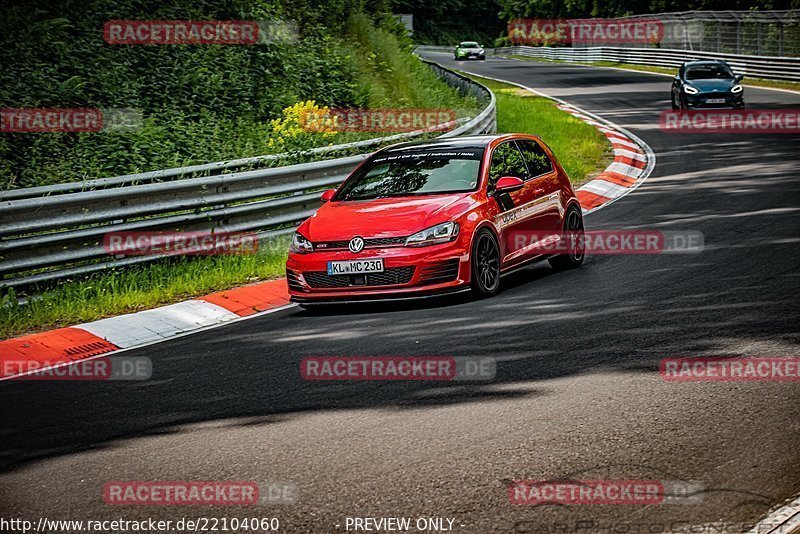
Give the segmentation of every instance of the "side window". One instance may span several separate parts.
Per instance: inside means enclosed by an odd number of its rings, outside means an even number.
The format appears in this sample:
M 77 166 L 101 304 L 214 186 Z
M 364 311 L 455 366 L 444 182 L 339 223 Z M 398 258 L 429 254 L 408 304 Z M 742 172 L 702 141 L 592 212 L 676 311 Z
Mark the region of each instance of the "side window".
M 552 172 L 553 168 L 552 162 L 542 147 L 537 142 L 526 140 L 521 140 L 517 142 L 529 170 L 529 175 L 531 178 Z
M 506 176 L 514 176 L 524 180 L 527 176 L 527 170 L 522 155 L 514 143 L 510 141 L 502 144 L 495 148 L 492 157 L 490 169 L 488 189 L 492 191 L 495 185 L 500 178 Z

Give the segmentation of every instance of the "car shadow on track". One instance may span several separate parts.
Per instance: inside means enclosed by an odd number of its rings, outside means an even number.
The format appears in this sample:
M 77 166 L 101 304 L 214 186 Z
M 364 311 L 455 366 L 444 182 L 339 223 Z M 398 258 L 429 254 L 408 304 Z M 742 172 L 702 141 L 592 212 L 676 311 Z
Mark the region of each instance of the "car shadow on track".
M 296 316 L 301 317 L 322 317 L 364 315 L 370 315 L 376 313 L 384 313 L 403 312 L 417 310 L 428 310 L 445 309 L 453 306 L 468 305 L 485 299 L 478 296 L 473 291 L 464 291 L 454 294 L 404 300 L 389 300 L 378 302 L 353 303 L 320 305 L 298 310 Z M 556 273 L 544 259 L 514 271 L 502 277 L 502 282 L 498 295 L 535 282 Z

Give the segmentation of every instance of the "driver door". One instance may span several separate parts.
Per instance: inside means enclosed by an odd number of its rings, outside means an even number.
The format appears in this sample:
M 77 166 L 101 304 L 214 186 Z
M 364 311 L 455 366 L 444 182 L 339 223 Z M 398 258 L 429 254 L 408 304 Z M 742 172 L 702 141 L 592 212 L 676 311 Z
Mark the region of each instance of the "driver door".
M 547 204 L 539 200 L 540 191 L 535 181 L 531 181 L 524 157 L 515 141 L 507 141 L 494 148 L 489 173 L 488 194 L 494 196 L 501 211 L 495 218 L 495 224 L 499 231 L 503 258 L 503 267 L 522 261 L 532 242 L 544 238 L 539 236 L 545 230 L 547 215 Z M 524 180 L 525 184 L 520 190 L 495 196 L 494 187 L 498 180 L 505 176 L 513 176 Z

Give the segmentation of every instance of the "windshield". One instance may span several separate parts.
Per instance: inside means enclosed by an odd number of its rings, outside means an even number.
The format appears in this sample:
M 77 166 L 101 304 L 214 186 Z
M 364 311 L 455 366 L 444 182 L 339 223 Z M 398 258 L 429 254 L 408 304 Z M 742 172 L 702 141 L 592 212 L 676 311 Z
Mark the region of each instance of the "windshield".
M 707 65 L 691 67 L 687 70 L 686 79 L 690 80 L 713 79 L 732 79 L 734 76 L 731 70 L 726 66 L 717 64 L 715 65 Z
M 362 200 L 397 196 L 435 194 L 451 192 L 468 192 L 477 188 L 480 164 L 484 148 L 461 148 L 453 150 L 427 150 L 379 155 L 365 164 L 349 179 L 342 186 L 336 196 L 336 200 Z
M 459 46 L 462 48 L 479 48 L 479 46 L 477 42 L 464 42 Z

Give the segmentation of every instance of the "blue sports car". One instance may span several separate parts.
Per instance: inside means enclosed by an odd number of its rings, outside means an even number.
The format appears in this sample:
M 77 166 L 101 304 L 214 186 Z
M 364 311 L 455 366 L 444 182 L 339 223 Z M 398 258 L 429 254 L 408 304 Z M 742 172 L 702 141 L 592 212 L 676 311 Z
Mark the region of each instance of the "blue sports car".
M 671 102 L 673 109 L 726 108 L 735 108 L 740 109 L 745 107 L 743 95 L 744 91 L 741 82 L 744 75 L 735 75 L 728 64 L 724 61 L 718 60 L 701 60 L 685 62 L 680 68 L 672 83 Z

